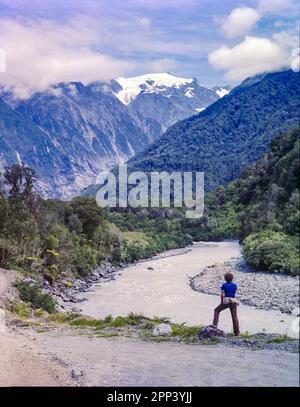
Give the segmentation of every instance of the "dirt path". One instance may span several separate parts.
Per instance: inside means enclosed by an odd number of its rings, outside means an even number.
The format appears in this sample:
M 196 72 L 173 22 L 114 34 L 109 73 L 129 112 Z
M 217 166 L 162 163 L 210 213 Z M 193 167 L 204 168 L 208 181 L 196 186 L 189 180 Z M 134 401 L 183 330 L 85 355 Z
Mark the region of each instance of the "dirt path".
M 41 353 L 35 345 L 34 337 L 29 337 L 13 331 L 6 326 L 5 313 L 1 305 L 4 300 L 12 294 L 12 290 L 10 284 L 14 277 L 13 272 L 7 271 L 0 269 L 0 387 L 7 386 L 49 386 L 74 385 L 74 381 L 69 378 L 67 370 L 56 361 L 50 359 L 47 352 Z
M 70 372 L 72 368 L 85 373 L 77 382 L 84 386 L 230 386 L 299 386 L 299 354 L 280 351 L 256 351 L 234 347 L 230 348 L 223 345 L 191 345 L 176 343 L 165 343 L 143 342 L 138 340 L 126 338 L 104 338 L 88 337 L 72 332 L 55 332 L 34 334 L 36 338 L 35 345 L 40 352 L 46 352 L 56 360 L 60 360 Z M 29 331 L 24 335 L 32 337 L 33 333 Z
M 50 359 L 48 353 L 41 354 L 38 347 L 33 344 L 31 339 L 26 338 L 21 335 L 10 332 L 0 334 L 0 387 L 13 386 L 59 386 L 63 385 L 68 386 L 75 384 L 68 375 L 68 371 L 56 361 Z
M 7 295 L 9 290 L 11 279 L 12 281 L 12 272 L 6 270 L 0 269 L 0 301 L 4 299 Z M 1 301 L 0 304 L 1 306 Z

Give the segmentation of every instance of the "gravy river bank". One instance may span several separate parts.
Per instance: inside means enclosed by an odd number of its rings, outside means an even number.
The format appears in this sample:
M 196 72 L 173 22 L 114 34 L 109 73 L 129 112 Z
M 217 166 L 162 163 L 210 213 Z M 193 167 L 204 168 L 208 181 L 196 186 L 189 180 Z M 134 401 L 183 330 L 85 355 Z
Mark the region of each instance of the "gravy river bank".
M 170 318 L 174 322 L 180 323 L 184 322 L 188 325 L 209 325 L 212 321 L 214 308 L 219 304 L 218 284 L 215 289 L 216 295 L 203 293 L 192 290 L 190 284 L 190 278 L 200 273 L 203 268 L 215 264 L 241 258 L 241 248 L 236 240 L 216 243 L 195 243 L 190 250 L 185 249 L 168 252 L 149 260 L 139 262 L 120 270 L 113 281 L 96 283 L 86 292 L 76 294 L 76 298 L 81 301 L 78 306 L 84 314 L 98 318 L 102 318 L 110 314 L 115 317 L 119 315 L 124 316 L 131 312 L 142 314 L 149 317 L 157 316 Z M 260 332 L 286 334 L 294 338 L 298 335 L 293 326 L 295 316 L 275 310 L 264 310 L 242 304 L 238 308 L 241 332 L 255 333 Z M 232 332 L 231 313 L 227 310 L 221 314 L 219 327 L 227 332 Z M 68 308 L 72 308 L 75 304 L 68 304 Z M 236 283 L 240 284 L 237 276 Z M 295 284 L 299 281 L 295 279 Z

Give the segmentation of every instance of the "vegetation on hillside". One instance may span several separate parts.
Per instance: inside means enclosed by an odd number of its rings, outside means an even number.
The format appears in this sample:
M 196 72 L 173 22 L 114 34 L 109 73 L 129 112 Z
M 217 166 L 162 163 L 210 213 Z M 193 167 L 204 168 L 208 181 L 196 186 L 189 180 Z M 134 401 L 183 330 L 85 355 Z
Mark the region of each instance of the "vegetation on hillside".
M 228 185 L 227 188 L 221 187 L 206 196 L 205 215 L 197 221 L 185 221 L 185 230 L 198 240 L 217 240 L 225 238 L 240 238 L 243 244 L 245 260 L 252 266 L 261 269 L 291 273 L 299 273 L 299 142 L 300 131 L 297 129 L 286 134 L 276 138 L 271 143 L 270 152 L 264 156 L 254 165 L 245 169 L 237 180 Z
M 176 209 L 139 208 L 135 209 L 129 207 L 125 209 L 111 210 L 107 215 L 110 222 L 112 222 L 123 232 L 124 240 L 128 242 L 132 242 L 130 250 L 132 259 L 137 260 L 144 257 L 146 252 L 150 255 L 171 249 L 184 247 L 192 243 L 192 238 L 184 229 L 183 223 L 184 215 L 183 211 Z M 143 252 L 139 254 L 139 246 L 145 247 Z
M 206 195 L 204 217 L 195 220 L 187 219 L 181 209 L 136 209 L 128 208 L 109 211 L 99 208 L 94 198 L 85 196 L 76 198 L 69 202 L 54 200 L 43 200 L 34 192 L 35 174 L 33 170 L 23 165 L 16 165 L 6 168 L 1 180 L 0 191 L 0 267 L 17 269 L 35 279 L 44 278 L 52 284 L 62 277 L 69 276 L 83 278 L 103 262 L 122 263 L 135 261 L 169 249 L 183 247 L 195 240 L 219 240 L 229 238 L 239 238 L 242 243 L 246 262 L 258 269 L 295 274 L 299 273 L 299 129 L 273 139 L 270 152 L 264 156 L 254 165 L 245 169 L 237 180 Z M 26 285 L 19 283 L 17 287 L 21 296 L 25 302 L 30 302 L 34 308 L 43 308 L 51 311 L 55 308 L 50 298 L 44 296 L 35 285 Z
M 244 167 L 256 161 L 263 154 L 267 152 L 270 141 L 277 135 L 296 127 L 299 123 L 299 96 L 300 88 L 299 73 L 289 70 L 281 72 L 269 73 L 261 76 L 248 79 L 231 91 L 228 95 L 212 104 L 202 112 L 185 120 L 179 122 L 169 128 L 166 133 L 146 149 L 129 160 L 128 167 L 130 171 L 199 171 L 205 172 L 205 187 L 207 191 L 212 191 L 221 185 L 225 185 L 237 178 Z
M 167 215 L 158 211 L 153 213 L 151 218 L 128 212 L 122 215 L 117 213 L 109 213 L 98 206 L 94 198 L 88 197 L 78 197 L 69 202 L 54 200 L 43 200 L 34 191 L 36 176 L 32 169 L 23 165 L 15 165 L 6 168 L 1 180 L 0 197 L 0 268 L 14 268 L 36 277 L 42 276 L 51 283 L 63 276 L 85 277 L 94 269 L 103 262 L 122 263 L 131 262 L 171 248 L 182 247 L 192 242 L 190 238 L 185 234 L 179 221 L 173 216 L 171 210 Z M 36 299 L 39 293 L 26 290 L 22 285 L 21 290 L 25 296 L 32 296 Z

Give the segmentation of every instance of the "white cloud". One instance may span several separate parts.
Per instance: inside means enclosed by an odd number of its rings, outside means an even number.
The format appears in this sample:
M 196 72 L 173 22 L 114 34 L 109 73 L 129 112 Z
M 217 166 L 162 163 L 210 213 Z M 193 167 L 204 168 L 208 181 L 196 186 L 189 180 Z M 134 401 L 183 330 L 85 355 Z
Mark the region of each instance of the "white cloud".
M 209 54 L 209 61 L 214 68 L 226 71 L 225 78 L 228 80 L 237 81 L 249 76 L 268 71 L 279 69 L 292 63 L 291 38 L 287 33 L 276 36 L 272 39 L 248 36 L 240 43 L 231 48 L 224 46 L 214 51 Z
M 230 37 L 230 38 L 239 36 L 247 34 L 250 30 L 256 23 L 261 17 L 260 13 L 256 9 L 248 7 L 240 7 L 231 11 L 231 13 L 227 16 L 222 25 L 222 29 L 226 36 Z
M 14 21 L 10 19 L 0 19 L 0 47 L 5 50 L 7 67 L 6 72 L 0 75 L 0 85 L 13 91 L 19 97 L 27 97 L 34 91 L 47 89 L 50 85 L 60 82 L 79 81 L 86 83 L 98 80 L 107 80 L 124 74 L 127 70 L 133 68 L 132 63 L 121 61 L 97 51 L 94 46 L 99 40 L 99 32 L 93 29 L 94 25 L 83 19 L 78 18 L 65 25 L 60 25 L 54 22 L 44 20 L 27 23 Z
M 291 5 L 289 0 L 260 0 L 258 3 L 258 10 L 262 13 L 276 12 L 288 7 Z
M 217 69 L 224 70 L 226 80 L 237 81 L 258 73 L 270 71 L 290 66 L 294 71 L 299 63 L 299 53 L 297 54 L 299 40 L 297 35 L 299 31 L 299 27 L 293 27 L 285 21 L 279 20 L 273 23 L 275 27 L 281 27 L 283 31 L 273 34 L 271 38 L 252 36 L 246 36 L 244 40 L 232 47 L 227 46 L 223 46 L 208 54 L 209 62 Z M 257 8 L 244 7 L 240 7 L 233 10 L 222 22 L 222 29 L 226 36 L 231 38 L 241 36 L 247 34 L 259 20 L 264 18 L 268 14 L 275 15 L 279 13 L 286 15 L 292 14 L 296 6 L 294 0 L 257 0 Z
M 177 64 L 175 60 L 168 58 L 157 59 L 159 60 L 150 61 L 147 65 L 147 70 L 154 73 L 156 72 L 158 73 L 171 71 L 175 69 Z

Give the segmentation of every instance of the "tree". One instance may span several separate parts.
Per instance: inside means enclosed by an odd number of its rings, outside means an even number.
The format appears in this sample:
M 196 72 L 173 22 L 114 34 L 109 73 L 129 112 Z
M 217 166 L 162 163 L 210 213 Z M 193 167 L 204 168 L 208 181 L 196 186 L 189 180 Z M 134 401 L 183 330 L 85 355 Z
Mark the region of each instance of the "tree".
M 91 240 L 96 229 L 101 223 L 102 219 L 102 212 L 101 208 L 97 204 L 95 198 L 85 197 L 78 197 L 73 199 L 70 203 L 67 208 L 67 215 L 69 219 L 72 215 L 76 214 L 78 219 L 81 221 L 83 233 Z M 74 220 L 74 217 L 71 219 Z
M 39 199 L 37 194 L 35 194 L 34 190 L 36 179 L 35 171 L 31 167 L 26 166 L 22 163 L 23 164 L 15 164 L 9 167 L 5 167 L 4 178 L 4 184 L 8 187 L 9 199 L 11 203 L 17 211 L 18 206 L 23 203 L 31 213 L 36 211 Z

